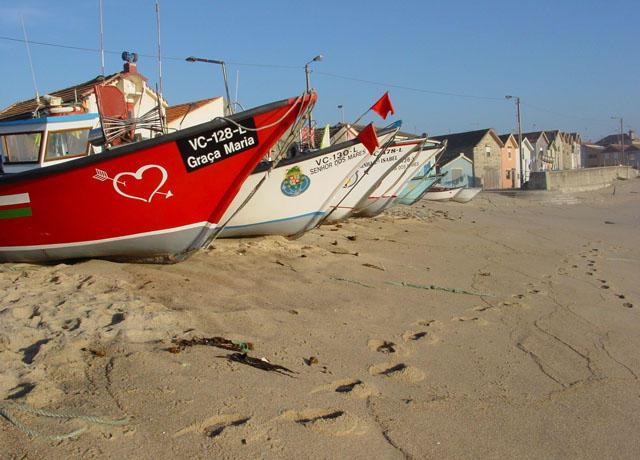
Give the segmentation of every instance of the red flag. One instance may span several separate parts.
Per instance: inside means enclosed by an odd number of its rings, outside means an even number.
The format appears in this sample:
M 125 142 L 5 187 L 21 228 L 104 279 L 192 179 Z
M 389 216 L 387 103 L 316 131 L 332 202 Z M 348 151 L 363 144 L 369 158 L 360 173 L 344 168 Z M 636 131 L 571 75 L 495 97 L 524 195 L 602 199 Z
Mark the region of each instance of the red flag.
M 378 139 L 374 125 L 370 122 L 357 136 L 358 140 L 363 144 L 371 155 L 379 146 Z
M 388 114 L 388 113 L 395 114 L 395 110 L 389 96 L 388 92 L 385 92 L 384 94 L 370 109 L 374 111 L 380 115 L 385 120 Z

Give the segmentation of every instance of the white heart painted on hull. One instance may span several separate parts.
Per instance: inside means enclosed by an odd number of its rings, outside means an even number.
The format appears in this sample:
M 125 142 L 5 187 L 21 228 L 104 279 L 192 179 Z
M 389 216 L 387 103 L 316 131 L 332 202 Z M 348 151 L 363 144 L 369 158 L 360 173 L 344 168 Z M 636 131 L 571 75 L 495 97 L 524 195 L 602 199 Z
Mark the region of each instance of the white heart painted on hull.
M 129 172 L 122 172 L 116 175 L 113 180 L 113 186 L 117 193 L 125 197 L 146 202 L 151 202 L 151 201 L 165 183 L 168 177 L 167 171 L 161 166 L 151 164 L 140 167 L 135 173 Z M 147 197 L 128 194 L 120 188 L 120 180 L 124 177 L 130 176 L 137 180 L 143 180 L 143 174 L 150 169 L 157 169 L 161 172 L 162 176 L 157 185 Z

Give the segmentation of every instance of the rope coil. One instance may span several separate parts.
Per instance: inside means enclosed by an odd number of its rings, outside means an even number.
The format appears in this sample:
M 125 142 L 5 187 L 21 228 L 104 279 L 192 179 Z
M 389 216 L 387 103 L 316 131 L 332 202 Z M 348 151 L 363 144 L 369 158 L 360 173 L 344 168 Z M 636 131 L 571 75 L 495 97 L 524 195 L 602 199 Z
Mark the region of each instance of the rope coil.
M 62 440 L 76 437 L 88 430 L 87 426 L 65 433 L 57 435 L 47 435 L 32 429 L 28 427 L 13 415 L 9 412 L 14 411 L 22 412 L 42 417 L 61 419 L 74 419 L 83 421 L 91 424 L 113 426 L 123 426 L 129 424 L 129 417 L 125 417 L 118 419 L 110 419 L 94 416 L 78 414 L 62 411 L 54 411 L 43 409 L 35 408 L 21 404 L 14 403 L 9 401 L 2 401 L 0 404 L 0 416 L 4 418 L 10 423 L 21 431 L 31 437 L 37 437 L 52 440 Z

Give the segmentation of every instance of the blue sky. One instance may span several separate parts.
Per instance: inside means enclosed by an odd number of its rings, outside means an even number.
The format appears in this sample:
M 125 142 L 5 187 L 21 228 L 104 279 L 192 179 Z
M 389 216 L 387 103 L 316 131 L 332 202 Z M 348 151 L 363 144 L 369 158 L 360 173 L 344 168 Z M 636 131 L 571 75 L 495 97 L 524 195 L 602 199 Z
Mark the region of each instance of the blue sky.
M 305 87 L 303 64 L 319 53 L 325 60 L 313 64 L 312 83 L 320 95 L 315 115 L 320 123 L 341 121 L 337 105 L 343 104 L 347 121 L 357 117 L 388 89 L 405 130 L 438 134 L 493 127 L 501 133 L 515 130 L 515 110 L 513 102 L 502 100 L 507 93 L 522 96 L 524 130 L 556 129 L 581 132 L 584 138 L 596 139 L 619 129 L 619 123 L 610 116 L 624 116 L 626 129 L 640 129 L 640 60 L 638 56 L 640 4 L 639 0 L 471 1 L 430 2 L 417 0 L 394 2 L 373 0 L 306 2 L 298 0 L 247 0 L 240 2 L 193 0 L 160 0 L 164 80 L 165 96 L 171 104 L 223 94 L 222 80 L 218 66 L 185 63 L 182 59 L 190 55 L 228 60 L 232 94 L 239 76 L 239 100 L 246 108 L 299 93 Z M 22 38 L 21 14 L 31 40 L 98 49 L 98 0 L 0 0 L 0 37 Z M 125 50 L 152 55 L 156 51 L 154 0 L 104 0 L 105 47 L 107 74 L 121 69 L 120 51 Z M 32 54 L 39 90 L 43 93 L 94 78 L 100 71 L 98 54 L 32 44 Z M 24 44 L 0 39 L 0 54 L 3 64 L 0 79 L 0 107 L 33 96 L 33 86 Z M 157 64 L 153 58 L 140 58 L 139 69 L 154 84 L 157 80 Z M 429 91 L 469 95 L 478 98 L 434 94 Z M 375 84 L 340 77 L 383 83 Z

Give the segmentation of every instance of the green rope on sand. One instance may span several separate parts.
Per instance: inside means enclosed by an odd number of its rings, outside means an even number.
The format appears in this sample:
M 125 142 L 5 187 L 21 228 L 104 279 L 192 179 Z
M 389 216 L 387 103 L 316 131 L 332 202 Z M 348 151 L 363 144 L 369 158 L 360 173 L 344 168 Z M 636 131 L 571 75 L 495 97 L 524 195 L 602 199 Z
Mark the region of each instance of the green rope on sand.
M 21 431 L 31 437 L 38 437 L 53 440 L 61 440 L 76 437 L 87 430 L 86 426 L 70 432 L 57 435 L 46 435 L 29 428 L 23 423 L 12 415 L 10 411 L 17 411 L 50 418 L 73 419 L 81 420 L 91 424 L 97 424 L 113 426 L 120 426 L 128 424 L 130 418 L 126 417 L 119 419 L 106 419 L 94 416 L 81 415 L 62 411 L 53 411 L 35 408 L 7 401 L 4 401 L 0 403 L 0 416 L 4 418 Z
M 387 284 L 396 285 L 394 286 L 410 287 L 419 289 L 434 290 L 439 290 L 459 294 L 463 294 L 484 297 L 493 297 L 492 295 L 488 294 L 472 292 L 460 289 L 454 288 L 450 288 L 442 287 L 434 285 L 428 285 L 414 284 L 406 282 L 400 282 L 386 281 Z
M 364 287 L 371 288 L 374 286 L 371 286 L 356 280 L 354 280 L 338 277 L 332 277 L 331 279 L 335 280 L 340 281 L 346 282 L 359 285 Z

